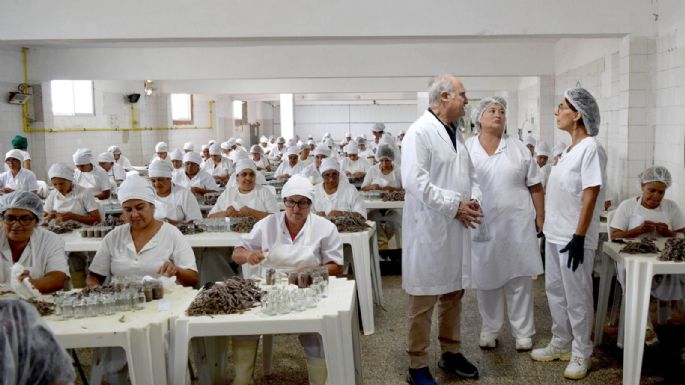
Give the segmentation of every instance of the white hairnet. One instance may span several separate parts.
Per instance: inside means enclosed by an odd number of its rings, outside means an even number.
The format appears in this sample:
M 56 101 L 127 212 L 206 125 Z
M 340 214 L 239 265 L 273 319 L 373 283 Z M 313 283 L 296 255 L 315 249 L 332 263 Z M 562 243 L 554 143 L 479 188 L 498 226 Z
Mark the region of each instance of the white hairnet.
M 208 147 L 216 143 L 217 142 L 213 139 L 210 139 L 207 144 Z
M 324 139 L 332 137 L 330 136 L 332 135 L 328 132 L 326 132 L 323 137 Z
M 228 147 L 230 148 L 236 145 L 237 143 L 235 138 L 232 137 L 228 139 L 226 143 L 227 143 Z
M 209 148 L 209 151 L 210 155 L 221 155 L 221 145 L 217 143 L 213 143 Z
M 188 152 L 184 154 L 183 158 L 183 162 L 185 163 L 189 162 L 194 163 L 201 165 L 202 161 L 202 158 L 200 154 L 196 152 Z
M 352 134 L 349 132 L 348 132 L 345 134 L 345 138 L 352 138 Z
M 10 385 L 36 385 L 73 384 L 75 380 L 75 375 L 71 359 L 65 350 L 61 347 L 45 322 L 33 306 L 21 300 L 8 298 L 0 300 L 0 372 L 2 376 L 0 383 Z
M 158 142 L 155 147 L 155 152 L 159 153 L 160 152 L 167 152 L 168 150 L 168 146 L 166 142 Z
M 395 146 L 396 142 L 394 137 L 389 133 L 384 133 L 379 140 L 379 145 L 382 144 L 387 144 L 393 146 Z
M 332 170 L 340 171 L 340 165 L 338 161 L 334 158 L 327 158 L 322 161 L 320 168 L 319 169 L 319 170 L 322 175 L 327 171 Z
M 55 163 L 49 168 L 48 173 L 49 179 L 55 178 L 59 178 L 71 181 L 73 182 L 74 176 L 74 169 L 67 165 L 63 163 Z
M 389 159 L 393 161 L 394 161 L 395 157 L 395 152 L 392 146 L 391 146 L 387 144 L 382 144 L 378 146 L 378 147 L 375 155 L 377 160 L 379 161 L 383 159 Z
M 220 143 L 220 148 L 223 150 L 229 150 L 230 148 L 230 147 L 227 142 L 224 142 Z
M 21 162 L 23 162 L 23 156 L 20 151 L 16 149 L 11 149 L 13 150 L 8 151 L 5 156 L 5 160 L 12 158 L 19 160 L 21 166 Z
M 285 198 L 292 196 L 297 195 L 305 196 L 311 200 L 313 199 L 313 186 L 309 179 L 299 174 L 296 174 L 291 177 L 284 185 L 281 192 L 281 196 Z
M 205 144 L 204 143 L 201 147 L 201 151 L 204 152 L 204 151 L 209 149 L 209 145 Z
M 176 149 L 169 154 L 170 160 L 183 160 L 183 154 L 180 150 Z
M 171 163 L 164 160 L 157 159 L 150 163 L 148 170 L 148 176 L 151 178 L 171 178 L 173 171 L 173 167 Z
M 123 203 L 129 200 L 138 199 L 153 204 L 155 203 L 155 191 L 150 181 L 143 177 L 133 175 L 135 176 L 128 176 L 119 187 L 117 192 L 119 201 Z
M 538 143 L 535 149 L 535 155 L 538 156 L 545 156 L 549 157 L 551 156 L 551 152 L 548 144 L 544 142 L 538 142 Z
M 327 138 L 325 141 L 325 144 L 330 147 L 332 147 L 334 144 L 333 140 L 331 138 Z
M 320 144 L 316 146 L 314 150 L 314 155 L 324 155 L 322 156 L 328 157 L 330 156 L 331 150 L 324 144 Z
M 296 141 L 292 138 L 291 138 L 289 139 L 288 139 L 286 143 L 286 147 L 296 146 L 294 145 L 296 145 Z
M 185 142 L 183 145 L 183 150 L 194 151 L 194 144 L 191 142 Z
M 359 145 L 364 144 L 366 144 L 366 138 L 362 137 L 364 136 L 360 136 L 355 139 L 355 140 Z
M 256 172 L 257 171 L 255 163 L 252 160 L 248 159 L 240 159 L 236 164 L 235 170 L 236 174 L 237 174 L 246 169 L 248 169 L 252 170 Z
M 37 217 L 37 221 L 40 223 L 43 217 L 43 204 L 40 198 L 34 193 L 26 191 L 16 191 L 4 197 L 2 206 L 0 209 L 3 215 L 7 209 L 24 209 L 30 211 Z
M 359 153 L 359 149 L 357 144 L 353 142 L 351 142 L 345 147 L 345 151 L 349 154 L 357 154 Z
M 316 145 L 315 141 L 312 139 L 310 139 L 307 141 L 307 145 Z
M 555 145 L 553 149 L 553 156 L 555 156 L 555 157 L 562 154 L 564 150 L 567 146 L 565 143 L 561 142 Z
M 72 155 L 73 161 L 76 166 L 80 165 L 84 165 L 91 164 L 92 160 L 92 152 L 90 149 L 84 148 L 80 148 Z
M 383 123 L 375 123 L 373 126 L 372 131 L 375 132 L 383 132 L 385 129 L 385 124 Z
M 109 147 L 108 150 L 110 152 L 113 154 L 121 154 L 121 150 L 119 146 L 115 145 L 113 145 Z
M 277 142 L 279 144 L 285 144 L 286 142 L 285 138 L 283 137 L 278 137 Z
M 502 97 L 498 96 L 491 96 L 493 97 L 488 97 L 481 99 L 478 105 L 472 111 L 472 120 L 476 125 L 476 126 L 480 127 L 480 123 L 482 116 L 486 110 L 488 106 L 494 103 L 499 104 L 506 110 L 507 108 L 507 104 L 506 100 Z
M 268 138 L 265 136 L 261 136 L 260 139 L 260 143 L 268 143 Z
M 299 153 L 299 148 L 296 146 L 291 146 L 287 148 L 286 153 L 287 156 L 294 155 L 298 155 Z
M 524 139 L 524 145 L 529 146 L 527 145 L 531 145 L 535 146 L 536 144 L 536 140 L 533 136 L 529 135 L 525 138 Z
M 587 131 L 588 135 L 595 136 L 598 134 L 600 121 L 600 114 L 599 107 L 596 100 L 588 91 L 583 88 L 577 87 L 579 88 L 572 88 L 565 91 L 564 96 L 568 101 L 577 111 L 581 113 L 583 124 Z
M 110 152 L 103 152 L 98 155 L 97 159 L 98 163 L 113 163 L 115 162 L 114 155 Z
M 229 158 L 230 159 L 235 163 L 233 164 L 237 164 L 238 161 L 242 159 L 249 159 L 250 157 L 248 153 L 242 147 L 238 147 L 238 148 L 230 153 Z
M 244 143 L 243 139 L 241 138 L 237 138 L 236 140 L 236 144 L 242 146 Z
M 263 148 L 259 145 L 253 145 L 252 147 L 251 145 L 250 152 L 252 154 L 257 153 L 261 155 L 265 154 L 264 153 Z
M 654 166 L 648 168 L 639 174 L 641 184 L 645 184 L 653 182 L 660 182 L 664 184 L 668 187 L 670 187 L 672 183 L 672 178 L 670 173 L 666 167 L 660 166 Z

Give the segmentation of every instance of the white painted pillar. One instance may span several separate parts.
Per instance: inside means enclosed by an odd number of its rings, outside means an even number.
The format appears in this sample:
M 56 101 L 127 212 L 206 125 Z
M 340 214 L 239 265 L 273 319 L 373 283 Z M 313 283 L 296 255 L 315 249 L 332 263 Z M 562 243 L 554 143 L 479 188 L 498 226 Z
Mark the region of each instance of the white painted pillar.
M 280 121 L 281 135 L 287 139 L 294 137 L 294 94 L 280 94 Z

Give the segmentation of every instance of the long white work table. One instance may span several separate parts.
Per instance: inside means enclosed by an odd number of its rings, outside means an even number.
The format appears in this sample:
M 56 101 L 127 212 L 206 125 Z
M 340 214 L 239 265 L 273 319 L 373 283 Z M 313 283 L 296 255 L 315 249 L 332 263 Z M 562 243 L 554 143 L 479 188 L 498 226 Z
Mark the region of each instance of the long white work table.
M 366 210 L 379 209 L 400 209 L 400 210 L 404 208 L 404 201 L 383 201 L 379 199 L 364 199 Z M 283 201 L 279 199 L 279 208 L 282 212 L 285 208 Z
M 320 300 L 316 307 L 302 312 L 294 312 L 272 316 L 264 315 L 258 307 L 242 314 L 203 316 L 188 316 L 181 314 L 174 322 L 171 344 L 173 355 L 171 363 L 172 371 L 172 383 L 176 385 L 185 385 L 190 339 L 198 337 L 249 335 L 264 335 L 300 333 L 319 333 L 322 337 L 328 374 L 327 385 L 362 384 L 361 365 L 356 308 L 355 281 L 331 278 L 327 297 Z M 265 350 L 270 351 L 271 347 L 265 342 Z M 273 339 L 268 339 L 269 345 Z
M 374 312 L 374 292 L 376 302 L 382 306 L 383 302 L 381 275 L 379 263 L 379 255 L 377 247 L 376 224 L 372 221 L 366 221 L 370 228 L 363 232 L 349 233 L 340 233 L 342 244 L 349 244 L 352 250 L 352 257 L 359 300 L 364 334 L 369 335 L 375 333 Z M 235 232 L 204 232 L 185 236 L 190 246 L 194 248 L 213 247 L 235 247 L 243 234 Z M 59 236 L 65 241 L 65 252 L 96 252 L 103 238 L 83 238 L 78 231 L 62 234 Z
M 610 242 L 604 242 L 602 249 L 602 264 L 600 277 L 599 298 L 597 309 L 597 317 L 595 327 L 595 345 L 601 343 L 603 331 L 603 323 L 607 308 L 608 297 L 614 265 L 611 260 L 624 263 L 626 270 L 625 289 L 625 315 L 623 361 L 623 385 L 638 385 L 640 381 L 642 362 L 644 351 L 645 332 L 650 300 L 652 279 L 655 274 L 685 274 L 685 262 L 660 261 L 657 254 L 634 254 L 622 253 L 618 251 L 626 245 Z M 663 250 L 666 238 L 659 238 L 656 242 L 659 249 Z

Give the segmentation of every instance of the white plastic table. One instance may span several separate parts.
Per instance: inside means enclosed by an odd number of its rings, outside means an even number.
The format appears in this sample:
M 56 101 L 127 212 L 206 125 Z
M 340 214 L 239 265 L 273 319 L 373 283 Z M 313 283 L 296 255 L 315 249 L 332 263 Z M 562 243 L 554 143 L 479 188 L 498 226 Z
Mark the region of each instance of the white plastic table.
M 168 371 L 166 363 L 165 338 L 171 326 L 170 321 L 185 311 L 198 291 L 180 286 L 169 291 L 165 290 L 165 299 L 146 303 L 143 310 L 136 311 L 118 312 L 113 315 L 78 319 L 61 320 L 56 316 L 45 317 L 46 322 L 59 343 L 65 349 L 76 348 L 121 347 L 125 350 L 129 369 L 130 378 L 133 385 L 166 384 Z
M 373 293 L 375 292 L 376 302 L 382 306 L 383 301 L 382 286 L 375 228 L 376 224 L 372 221 L 366 221 L 371 228 L 363 232 L 351 233 L 340 233 L 342 243 L 351 245 L 352 256 L 359 298 L 364 334 L 369 335 L 375 333 L 374 312 L 374 302 Z M 235 247 L 243 234 L 235 232 L 205 232 L 184 236 L 192 248 L 214 247 Z M 79 231 L 59 235 L 65 242 L 65 252 L 84 252 L 97 251 L 102 238 L 82 238 Z
M 356 310 L 355 281 L 336 279 L 332 277 L 329 284 L 329 295 L 317 304 L 317 307 L 300 312 L 271 316 L 262 315 L 260 308 L 255 308 L 242 314 L 203 316 L 192 317 L 183 315 L 174 320 L 174 330 L 171 343 L 173 353 L 172 370 L 172 383 L 176 385 L 185 385 L 189 346 L 190 339 L 198 337 L 247 335 L 261 335 L 303 333 L 318 333 L 322 336 L 328 372 L 328 385 L 362 384 L 361 367 Z
M 374 199 L 368 200 L 364 200 L 367 211 L 368 210 L 377 209 L 403 209 L 404 205 L 404 201 L 388 201 L 386 202 L 379 199 Z M 279 199 L 279 210 L 283 211 L 285 208 L 283 201 Z
M 619 250 L 625 245 L 611 242 L 605 242 L 602 249 L 602 271 L 600 280 L 599 295 L 595 328 L 595 345 L 601 343 L 603 332 L 603 322 L 607 309 L 608 295 L 611 282 L 611 269 L 615 268 L 611 260 L 624 263 L 626 268 L 625 297 L 625 315 L 623 361 L 623 385 L 639 385 L 644 349 L 645 331 L 649 308 L 652 278 L 656 274 L 685 274 L 685 262 L 675 262 L 659 261 L 656 254 L 634 254 L 620 253 Z M 655 242 L 661 251 L 666 241 L 662 238 Z

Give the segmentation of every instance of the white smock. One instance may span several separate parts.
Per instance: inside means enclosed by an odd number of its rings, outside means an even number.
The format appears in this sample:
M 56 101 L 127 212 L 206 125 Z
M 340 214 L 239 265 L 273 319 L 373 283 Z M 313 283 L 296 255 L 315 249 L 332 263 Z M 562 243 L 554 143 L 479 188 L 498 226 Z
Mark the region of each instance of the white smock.
M 121 167 L 126 171 L 132 169 L 132 166 L 129 160 L 129 159 L 122 155 L 121 154 L 119 160 L 115 160 L 115 164 L 117 164 Z
M 295 166 L 290 166 L 288 159 L 285 159 L 279 166 L 273 176 L 277 178 L 281 176 L 287 175 L 292 176 L 301 172 L 303 168 L 301 163 L 297 162 Z
M 233 162 L 230 158 L 223 157 L 219 164 L 215 163 L 211 157 L 205 161 L 203 169 L 213 177 L 227 177 L 232 174 L 233 174 L 234 170 Z
M 312 163 L 303 169 L 299 174 L 309 179 L 312 184 L 315 185 L 322 182 L 324 180 L 323 179 L 316 165 L 316 163 Z
M 540 168 L 540 172 L 542 176 L 542 181 L 543 187 L 545 187 L 546 188 L 549 178 L 551 172 L 552 166 L 550 161 L 549 160 L 546 165 Z
M 177 185 L 185 188 L 189 190 L 193 187 L 196 187 L 207 190 L 218 191 L 219 187 L 218 186 L 211 175 L 205 171 L 201 169 L 192 179 L 189 179 L 185 172 L 180 172 L 176 173 L 174 178 L 172 178 L 173 183 Z
M 371 165 L 367 160 L 360 157 L 356 161 L 352 161 L 349 157 L 343 159 L 341 166 L 341 172 L 343 173 L 348 172 L 352 174 L 360 172 L 367 173 Z
M 266 156 L 262 155 L 259 160 L 255 162 L 256 168 L 261 171 L 261 170 L 265 170 L 266 168 L 270 166 L 270 163 Z
M 374 221 L 378 224 L 384 224 L 386 234 L 377 231 L 379 239 L 379 244 L 384 241 L 383 234 L 388 239 L 394 235 L 396 237 L 397 245 L 401 248 L 401 236 L 402 214 L 402 209 L 374 209 L 368 211 L 368 219 Z M 386 175 L 380 169 L 380 164 L 371 166 L 365 176 L 361 186 L 363 188 L 370 185 L 377 185 L 382 188 L 391 187 L 398 189 L 402 189 L 401 172 L 399 166 L 393 164 L 393 170 Z
M 155 275 L 164 262 L 168 260 L 172 261 L 177 268 L 186 269 L 197 271 L 195 257 L 191 248 L 180 231 L 174 225 L 163 223 L 155 235 L 143 246 L 140 252 L 136 252 L 131 233 L 130 225 L 126 224 L 116 227 L 113 231 L 107 234 L 101 243 L 90 266 L 89 270 L 102 276 L 132 276 Z
M 436 118 L 429 109 L 410 126 L 403 142 L 401 173 L 406 193 L 402 227 L 402 287 L 409 295 L 441 295 L 470 287 L 470 268 L 471 240 L 469 230 L 455 218 L 460 202 L 480 198 L 480 190 L 477 183 L 473 166 L 460 131 L 456 130 L 456 149 L 441 121 Z
M 382 188 L 387 187 L 391 187 L 401 189 L 402 187 L 401 172 L 400 168 L 394 165 L 392 171 L 386 175 L 380 169 L 380 163 L 369 168 L 367 173 L 365 176 L 361 186 L 363 188 L 368 186 L 376 184 Z
M 96 195 L 104 191 L 109 191 L 111 188 L 109 177 L 103 169 L 97 165 L 93 165 L 92 171 L 88 172 L 81 172 L 79 169 L 75 169 L 74 174 L 74 179 L 73 183 L 84 188 L 90 189 L 91 192 Z
M 658 223 L 665 223 L 671 231 L 679 230 L 685 228 L 685 219 L 677 203 L 669 199 L 663 199 L 658 207 L 654 209 L 645 208 L 641 203 L 641 196 L 625 199 L 614 212 L 610 227 L 626 231 L 642 225 L 646 221 Z M 685 299 L 685 275 L 655 275 L 652 282 L 652 295 L 662 301 Z M 617 278 L 621 285 L 625 285 L 625 265 L 617 262 Z M 637 238 L 651 237 L 655 238 L 660 236 L 655 232 L 642 234 Z
M 483 196 L 481 207 L 484 215 L 482 221 L 487 226 L 491 239 L 484 242 L 477 242 L 472 239 L 472 287 L 483 290 L 490 290 L 502 287 L 513 278 L 540 275 L 543 271 L 535 225 L 535 211 L 528 187 L 541 183 L 539 168 L 522 142 L 505 134 L 501 139 L 497 148 L 493 154 L 489 155 L 482 146 L 478 136 L 470 137 L 465 144 L 471 157 Z M 478 231 L 471 231 L 472 235 L 476 235 Z
M 275 195 L 268 188 L 255 184 L 254 188 L 249 192 L 245 194 L 241 193 L 237 186 L 233 186 L 227 187 L 225 191 L 220 195 L 215 204 L 209 212 L 210 215 L 215 213 L 224 212 L 231 206 L 237 211 L 244 207 L 248 207 L 258 211 L 270 213 L 275 213 L 279 211 L 277 200 Z
M 125 180 L 126 176 L 126 170 L 116 163 L 112 163 L 112 166 L 108 172 L 106 171 L 111 181 L 121 181 Z
M 92 194 L 86 189 L 72 183 L 72 188 L 70 192 L 65 195 L 56 190 L 52 190 L 45 202 L 44 207 L 44 211 L 48 213 L 54 211 L 58 213 L 73 213 L 79 215 L 87 215 L 93 211 L 99 210 L 100 207 Z
M 155 208 L 154 217 L 159 220 L 170 219 L 170 220 L 186 222 L 191 221 L 198 221 L 202 219 L 201 211 L 197 200 L 189 190 L 179 186 L 172 184 L 171 190 L 170 194 L 165 197 L 161 197 L 155 194 Z
M 357 189 L 341 176 L 336 192 L 329 194 L 324 190 L 324 184 L 322 183 L 315 186 L 312 210 L 316 213 L 323 212 L 327 215 L 332 211 L 353 212 L 360 213 L 365 219 L 367 216 L 367 212 L 363 198 Z
M 12 175 L 12 171 L 7 171 L 0 174 L 0 187 L 5 188 L 5 187 L 10 188 L 13 190 L 28 191 L 37 191 L 38 187 L 37 180 L 35 174 L 30 170 L 21 167 L 16 176 Z
M 58 235 L 37 226 L 33 231 L 28 244 L 23 251 L 17 262 L 24 266 L 29 271 L 32 278 L 41 278 L 49 272 L 58 271 L 70 276 L 66 255 L 64 249 L 64 242 Z M 11 251 L 7 237 L 4 233 L 0 233 L 0 283 L 9 283 L 11 276 L 11 268 L 14 264 Z
M 268 153 L 270 157 L 275 158 L 279 158 L 284 154 L 286 150 L 286 146 L 284 145 L 281 146 L 283 147 L 279 149 L 278 145 L 274 145 Z

